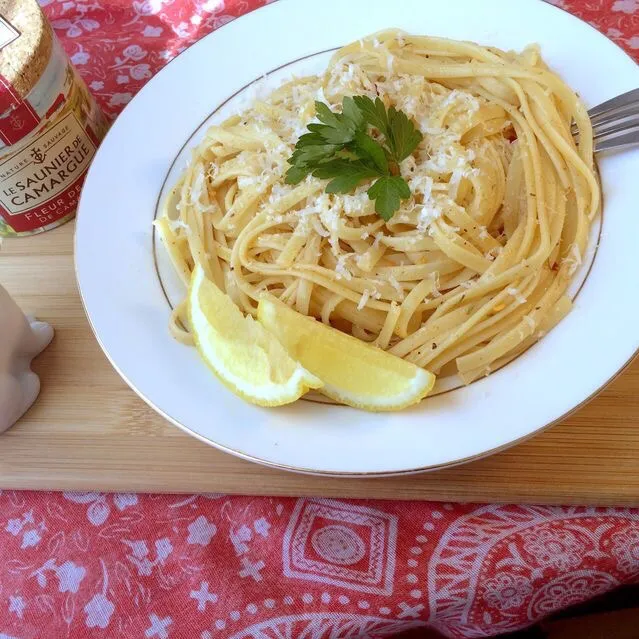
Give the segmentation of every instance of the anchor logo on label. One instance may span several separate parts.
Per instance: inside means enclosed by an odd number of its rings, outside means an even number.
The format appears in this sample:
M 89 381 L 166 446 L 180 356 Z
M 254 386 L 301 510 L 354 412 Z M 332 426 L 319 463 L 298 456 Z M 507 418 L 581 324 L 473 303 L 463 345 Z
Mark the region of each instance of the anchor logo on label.
M 31 157 L 33 158 L 33 162 L 36 164 L 41 164 L 46 158 L 46 154 L 43 154 L 38 147 L 34 147 L 31 151 Z
M 25 124 L 25 120 L 17 114 L 12 114 L 9 119 L 12 127 L 14 131 L 19 131 L 23 128 Z

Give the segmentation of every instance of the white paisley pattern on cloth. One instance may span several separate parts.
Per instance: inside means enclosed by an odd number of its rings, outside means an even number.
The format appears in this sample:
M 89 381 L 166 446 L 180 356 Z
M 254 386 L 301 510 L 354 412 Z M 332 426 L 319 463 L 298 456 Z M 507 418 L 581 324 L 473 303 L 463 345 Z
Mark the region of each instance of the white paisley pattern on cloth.
M 446 635 L 454 637 L 483 637 L 524 627 L 554 611 L 606 592 L 628 578 L 628 568 L 633 565 L 633 553 L 639 553 L 639 534 L 633 546 L 639 520 L 636 511 L 579 507 L 499 506 L 481 507 L 457 519 L 442 535 L 429 563 L 427 580 L 430 606 L 429 622 Z M 611 553 L 616 561 L 610 562 Z
M 330 614 L 310 613 L 276 618 L 257 623 L 234 635 L 229 639 L 324 639 L 328 638 L 343 639 L 369 639 L 387 637 L 393 637 L 405 631 L 425 626 L 425 622 L 415 621 L 396 621 L 368 616 L 362 616 L 355 614 Z
M 530 618 L 538 618 L 607 592 L 618 585 L 617 579 L 606 573 L 581 571 L 560 576 L 540 588 L 531 600 L 528 614 Z
M 495 577 L 486 579 L 483 584 L 483 597 L 488 605 L 504 611 L 521 607 L 531 594 L 533 590 L 529 580 L 519 575 L 515 575 L 510 573 L 498 573 Z
M 616 532 L 611 535 L 611 552 L 617 558 L 619 569 L 628 575 L 632 576 L 639 577 L 639 525 L 635 525 Z
M 549 527 L 534 529 L 527 532 L 523 537 L 523 549 L 538 561 L 540 565 L 552 567 L 562 571 L 568 570 L 579 565 L 581 561 L 581 556 L 585 549 L 585 545 L 579 541 L 574 533 L 570 530 L 560 530 Z

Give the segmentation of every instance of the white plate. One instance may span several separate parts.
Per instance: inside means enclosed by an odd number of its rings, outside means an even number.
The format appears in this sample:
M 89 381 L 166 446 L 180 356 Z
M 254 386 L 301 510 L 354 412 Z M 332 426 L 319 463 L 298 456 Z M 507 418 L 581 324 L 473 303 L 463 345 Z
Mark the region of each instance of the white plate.
M 639 245 L 639 149 L 600 158 L 605 207 L 600 244 L 591 269 L 587 259 L 572 290 L 584 282 L 572 312 L 538 344 L 503 369 L 470 386 L 432 397 L 413 409 L 392 414 L 373 414 L 305 401 L 279 409 L 262 409 L 242 402 L 215 380 L 194 350 L 175 343 L 168 333 L 169 301 L 182 295 L 161 250 L 155 252 L 152 225 L 160 192 L 184 165 L 185 153 L 206 125 L 236 108 L 259 77 L 284 66 L 267 83 L 290 71 L 319 71 L 326 64 L 326 52 L 377 30 L 395 27 L 414 33 L 470 40 L 507 49 L 538 41 L 545 59 L 591 106 L 639 85 L 639 68 L 625 53 L 591 27 L 559 9 L 538 0 L 452 0 L 443 3 L 438 0 L 321 0 L 280 0 L 232 22 L 192 46 L 151 80 L 117 119 L 95 157 L 82 194 L 76 233 L 76 267 L 79 287 L 92 327 L 109 360 L 132 388 L 157 411 L 191 434 L 228 452 L 266 464 L 297 471 L 345 475 L 385 475 L 438 468 L 489 454 L 524 438 L 564 417 L 603 387 L 639 350 Z

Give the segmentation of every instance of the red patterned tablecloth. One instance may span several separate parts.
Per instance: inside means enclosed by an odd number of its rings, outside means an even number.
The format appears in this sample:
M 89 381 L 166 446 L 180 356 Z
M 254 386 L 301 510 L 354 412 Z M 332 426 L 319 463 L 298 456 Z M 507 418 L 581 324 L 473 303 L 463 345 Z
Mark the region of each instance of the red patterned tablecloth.
M 0 501 L 0 639 L 100 638 L 197 639 L 360 639 L 397 636 L 409 629 L 430 626 L 451 637 L 485 637 L 524 627 L 553 612 L 611 590 L 621 584 L 639 581 L 639 510 L 335 500 L 231 497 L 221 495 L 157 496 L 128 494 L 3 492 Z M 249 0 L 40 0 L 68 52 L 107 113 L 114 117 L 154 72 L 197 38 L 264 2 Z M 639 0 L 555 0 L 555 4 L 585 18 L 639 59 Z

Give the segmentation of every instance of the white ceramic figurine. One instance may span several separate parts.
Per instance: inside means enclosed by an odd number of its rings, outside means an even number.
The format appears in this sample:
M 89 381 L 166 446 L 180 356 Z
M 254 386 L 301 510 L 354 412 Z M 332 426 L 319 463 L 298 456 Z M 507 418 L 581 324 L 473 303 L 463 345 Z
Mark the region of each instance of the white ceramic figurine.
M 6 430 L 22 416 L 35 400 L 39 392 L 40 382 L 38 377 L 31 369 L 31 360 L 41 352 L 50 342 L 53 336 L 53 330 L 51 326 L 43 322 L 27 318 L 4 288 L 0 285 L 0 433 Z

